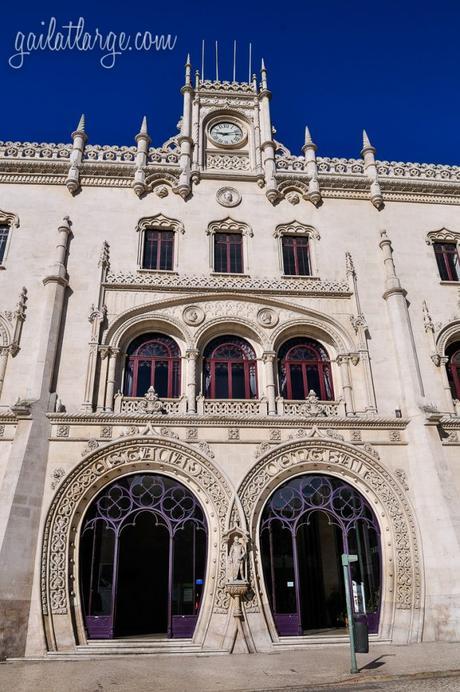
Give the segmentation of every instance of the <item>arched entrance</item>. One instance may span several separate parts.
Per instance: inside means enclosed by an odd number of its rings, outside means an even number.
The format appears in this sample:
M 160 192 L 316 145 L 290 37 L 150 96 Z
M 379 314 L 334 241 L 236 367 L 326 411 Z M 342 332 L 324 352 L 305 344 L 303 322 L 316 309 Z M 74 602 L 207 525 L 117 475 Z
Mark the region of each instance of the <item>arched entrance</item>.
M 280 635 L 338 634 L 345 627 L 346 607 L 341 553 L 358 554 L 358 562 L 351 566 L 350 581 L 354 586 L 352 598 L 364 601 L 370 632 L 377 632 L 381 597 L 381 554 L 379 528 L 375 516 L 366 500 L 351 486 L 342 479 L 320 474 L 309 474 L 291 478 L 273 493 L 266 504 L 261 517 L 260 532 L 262 563 L 266 587 L 275 624 Z
M 151 473 L 141 473 L 117 479 L 96 496 L 86 512 L 81 528 L 80 549 L 81 600 L 88 639 L 105 639 L 130 636 L 161 635 L 174 638 L 192 636 L 199 613 L 205 578 L 207 529 L 202 509 L 194 495 L 181 483 L 168 477 Z

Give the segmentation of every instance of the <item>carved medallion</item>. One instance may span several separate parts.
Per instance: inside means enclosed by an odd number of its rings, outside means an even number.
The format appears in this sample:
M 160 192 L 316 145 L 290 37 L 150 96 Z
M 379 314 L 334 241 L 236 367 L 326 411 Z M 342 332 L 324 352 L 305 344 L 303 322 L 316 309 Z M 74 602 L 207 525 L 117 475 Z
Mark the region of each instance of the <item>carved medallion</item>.
M 192 305 L 185 308 L 182 313 L 184 321 L 187 325 L 192 326 L 198 326 L 203 322 L 205 318 L 205 314 L 202 308 L 196 305 Z
M 241 195 L 237 189 L 230 187 L 222 187 L 217 191 L 216 196 L 218 203 L 225 207 L 234 207 L 238 205 L 241 201 Z
M 278 314 L 273 310 L 269 308 L 263 308 L 258 311 L 257 316 L 257 320 L 260 325 L 266 328 L 273 328 L 278 324 L 279 318 Z

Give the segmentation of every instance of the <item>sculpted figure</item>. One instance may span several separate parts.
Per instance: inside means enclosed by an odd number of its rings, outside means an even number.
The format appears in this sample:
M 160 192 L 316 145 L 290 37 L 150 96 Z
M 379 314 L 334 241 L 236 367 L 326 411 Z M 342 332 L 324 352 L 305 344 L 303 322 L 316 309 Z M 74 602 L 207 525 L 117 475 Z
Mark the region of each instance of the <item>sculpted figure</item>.
M 244 571 L 244 562 L 246 555 L 246 548 L 239 536 L 235 536 L 234 540 L 230 549 L 228 559 L 229 576 L 231 581 L 244 580 L 245 576 Z

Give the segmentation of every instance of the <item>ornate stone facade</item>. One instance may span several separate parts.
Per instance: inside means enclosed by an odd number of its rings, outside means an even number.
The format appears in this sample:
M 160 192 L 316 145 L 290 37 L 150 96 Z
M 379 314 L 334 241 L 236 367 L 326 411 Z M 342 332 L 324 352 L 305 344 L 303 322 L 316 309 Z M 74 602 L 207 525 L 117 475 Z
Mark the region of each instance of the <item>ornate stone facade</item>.
M 161 146 L 153 148 L 145 117 L 133 147 L 88 145 L 84 117 L 72 136 L 73 144 L 1 143 L 0 148 L 0 209 L 0 224 L 8 233 L 7 250 L 0 263 L 0 613 L 6 633 L 1 654 L 18 656 L 93 650 L 83 605 L 82 525 L 97 496 L 115 480 L 137 474 L 154 474 L 181 482 L 199 501 L 207 527 L 206 573 L 192 637 L 144 645 L 151 650 L 265 652 L 289 646 L 289 636 L 281 636 L 263 566 L 264 549 L 259 526 L 266 502 L 284 482 L 312 474 L 341 480 L 364 498 L 375 519 L 382 578 L 375 638 L 404 643 L 421 640 L 458 640 L 460 545 L 459 475 L 460 403 L 453 395 L 449 357 L 460 336 L 459 283 L 440 279 L 432 244 L 459 244 L 456 204 L 460 204 L 460 171 L 458 167 L 378 161 L 366 134 L 360 159 L 321 158 L 307 128 L 302 157 L 294 155 L 273 138 L 266 69 L 262 69 L 261 84 L 191 80 L 191 65 L 187 61 L 180 132 Z M 226 398 L 211 388 L 218 359 L 208 353 L 211 344 L 243 349 L 244 386 L 235 378 Z M 241 252 L 241 265 L 216 264 L 216 238 Z M 155 369 L 159 360 L 169 377 L 138 386 L 140 361 Z M 216 142 L 210 131 L 216 123 L 230 124 L 240 139 L 231 145 Z M 296 647 L 322 639 L 298 634 Z M 300 247 L 309 249 L 299 270 Z M 137 350 L 147 337 L 148 354 Z M 174 354 L 160 351 L 173 342 Z

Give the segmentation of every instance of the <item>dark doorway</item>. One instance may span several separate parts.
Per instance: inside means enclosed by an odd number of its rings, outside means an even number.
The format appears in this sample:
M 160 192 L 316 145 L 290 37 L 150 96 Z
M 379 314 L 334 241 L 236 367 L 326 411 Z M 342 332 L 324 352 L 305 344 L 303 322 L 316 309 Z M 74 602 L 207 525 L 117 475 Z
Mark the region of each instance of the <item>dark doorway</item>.
M 143 512 L 136 516 L 135 522 L 122 529 L 119 540 L 118 585 L 115 609 L 115 636 L 123 636 L 167 633 L 168 625 L 168 595 L 169 537 L 168 530 L 163 526 L 157 524 L 157 519 L 152 512 Z
M 301 624 L 304 634 L 313 634 L 315 630 L 334 629 L 345 627 L 346 606 L 341 563 L 341 555 L 343 551 L 342 538 L 340 528 L 331 523 L 326 515 L 320 512 L 313 512 L 309 517 L 309 522 L 298 527 L 297 538 L 297 547 L 299 559 L 299 580 L 302 585 L 301 600 Z
M 366 500 L 353 488 L 342 480 L 332 476 L 307 474 L 287 481 L 274 492 L 264 508 L 261 520 L 261 548 L 264 577 L 276 627 L 280 635 L 287 636 L 326 634 L 340 634 L 345 626 L 346 602 L 341 554 L 346 553 L 356 554 L 358 559 L 350 569 L 354 612 L 365 612 L 370 633 L 378 631 L 380 606 L 381 560 L 379 527 L 376 518 Z

